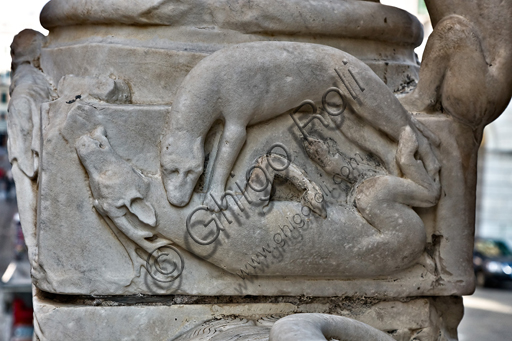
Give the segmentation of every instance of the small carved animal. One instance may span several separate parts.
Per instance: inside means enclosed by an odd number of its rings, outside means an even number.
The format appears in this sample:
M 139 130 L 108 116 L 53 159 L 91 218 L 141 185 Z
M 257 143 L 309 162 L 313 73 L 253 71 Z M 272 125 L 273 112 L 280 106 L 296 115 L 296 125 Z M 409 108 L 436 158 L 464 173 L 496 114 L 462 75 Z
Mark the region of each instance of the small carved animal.
M 105 129 L 101 125 L 89 135 L 84 135 L 78 139 L 75 146 L 79 157 L 89 176 L 90 186 L 94 199 L 94 206 L 101 215 L 109 219 L 129 238 L 148 252 L 152 252 L 155 248 L 154 244 L 146 239 L 152 237 L 153 233 L 134 227 L 126 217 L 128 211 L 135 215 L 141 222 L 150 226 L 156 226 L 156 214 L 152 205 L 145 200 L 149 190 L 149 183 L 142 175 L 137 172 L 113 150 L 108 140 Z
M 215 122 L 220 120 L 224 122 L 224 128 L 212 169 L 211 183 L 204 203 L 212 210 L 217 209 L 211 195 L 218 198 L 224 193 L 226 182 L 232 168 L 246 139 L 246 127 L 271 119 L 298 106 L 306 99 L 320 101 L 324 92 L 331 87 L 336 86 L 344 93 L 344 98 L 357 114 L 388 135 L 393 141 L 398 141 L 402 127 L 409 126 L 418 135 L 419 153 L 430 173 L 435 174 L 439 168 L 427 140 L 411 123 L 410 116 L 383 82 L 366 64 L 347 53 L 331 47 L 313 44 L 286 42 L 257 42 L 241 44 L 220 50 L 198 63 L 183 81 L 173 101 L 170 124 L 162 141 L 161 159 L 162 177 L 170 204 L 181 207 L 188 203 L 198 179 L 203 172 L 205 137 Z
M 345 317 L 327 314 L 311 313 L 298 314 L 290 315 L 280 319 L 272 326 L 269 341 L 315 341 L 336 339 L 341 341 L 358 340 L 393 341 L 394 339 L 386 333 L 376 329 L 362 322 Z
M 345 317 L 327 314 L 311 313 L 301 313 L 284 317 L 279 319 L 275 317 L 265 317 L 256 321 L 239 318 L 227 318 L 209 321 L 187 332 L 176 339 L 176 341 L 205 341 L 228 340 L 249 340 L 254 341 L 258 340 L 281 341 L 313 341 L 338 340 L 342 341 L 357 340 L 390 341 L 394 340 L 389 334 L 374 328 L 362 322 Z

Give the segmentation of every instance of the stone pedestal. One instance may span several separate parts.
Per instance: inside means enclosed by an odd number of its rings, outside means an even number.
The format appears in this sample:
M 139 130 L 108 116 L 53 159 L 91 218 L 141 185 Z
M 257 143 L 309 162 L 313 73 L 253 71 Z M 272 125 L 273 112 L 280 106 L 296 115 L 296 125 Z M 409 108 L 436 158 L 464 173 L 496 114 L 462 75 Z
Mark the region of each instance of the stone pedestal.
M 332 331 L 346 328 L 385 340 L 455 340 L 463 311 L 461 296 L 474 291 L 472 260 L 477 152 L 484 124 L 492 117 L 491 111 L 478 111 L 469 119 L 456 109 L 461 92 L 452 96 L 435 81 L 456 82 L 449 76 L 459 70 L 451 64 L 443 70 L 444 79 L 420 71 L 413 49 L 422 42 L 422 24 L 406 12 L 371 1 L 344 0 L 336 1 L 149 1 L 51 0 L 43 9 L 40 20 L 50 31 L 48 38 L 28 30 L 19 34 L 13 44 L 14 90 L 11 103 L 10 152 L 20 200 L 25 200 L 20 212 L 33 270 L 36 335 L 41 340 L 229 340 L 233 333 L 247 340 L 287 340 L 279 326 L 289 322 L 293 328 L 307 328 L 283 317 L 293 315 L 313 321 L 321 314 L 335 315 Z M 437 40 L 463 39 L 434 33 L 431 51 L 427 48 L 425 69 L 441 57 L 435 53 Z
M 100 299 L 75 297 L 58 297 L 49 295 L 42 299 L 36 298 L 38 323 L 46 328 L 45 338 L 49 340 L 65 339 L 67 335 L 76 335 L 76 340 L 102 340 L 111 339 L 134 340 L 168 340 L 170 335 L 177 336 L 179 340 L 188 340 L 204 332 L 221 335 L 226 326 L 234 329 L 243 325 L 270 329 L 279 318 L 292 314 L 305 313 L 318 313 L 333 314 L 354 319 L 368 324 L 387 333 L 397 340 L 451 340 L 457 338 L 456 328 L 463 315 L 462 299 L 454 297 L 405 299 L 398 301 L 392 301 L 368 298 L 318 298 L 278 296 L 274 297 L 223 297 L 193 296 L 145 297 L 136 299 L 128 297 L 111 297 Z M 257 303 L 265 301 L 270 303 Z

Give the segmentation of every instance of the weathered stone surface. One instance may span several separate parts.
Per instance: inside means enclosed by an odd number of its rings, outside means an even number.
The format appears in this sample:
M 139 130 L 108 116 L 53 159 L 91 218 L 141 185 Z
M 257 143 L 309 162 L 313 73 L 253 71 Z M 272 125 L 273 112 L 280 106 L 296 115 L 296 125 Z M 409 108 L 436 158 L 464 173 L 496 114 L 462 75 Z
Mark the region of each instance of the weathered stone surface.
M 79 26 L 55 28 L 47 44 L 42 52 L 41 62 L 46 73 L 56 84 L 63 76 L 71 74 L 79 76 L 114 76 L 127 82 L 131 86 L 133 103 L 144 104 L 170 104 L 178 87 L 191 69 L 203 58 L 224 47 L 244 42 L 267 41 L 310 41 L 307 37 L 296 35 L 279 35 L 273 36 L 254 34 L 242 34 L 236 31 L 222 32 L 179 27 L 177 28 L 147 27 L 143 30 L 124 26 Z M 352 54 L 367 63 L 391 89 L 402 89 L 418 80 L 418 66 L 416 58 L 410 46 L 399 43 L 387 43 L 378 41 L 326 36 L 315 36 L 314 43 L 332 46 Z
M 42 22 L 52 31 L 42 52 L 41 62 L 46 74 L 57 84 L 63 76 L 71 74 L 79 76 L 115 76 L 126 81 L 132 89 L 133 102 L 143 104 L 170 104 L 181 82 L 191 69 L 204 57 L 224 47 L 238 43 L 260 41 L 284 41 L 311 42 L 335 47 L 351 54 L 366 62 L 392 90 L 405 87 L 418 79 L 418 64 L 412 48 L 422 42 L 422 31 L 420 23 L 412 15 L 398 9 L 366 1 L 316 1 L 310 4 L 301 1 L 269 2 L 255 4 L 250 1 L 239 1 L 228 4 L 200 0 L 184 3 L 176 1 L 137 1 L 127 4 L 114 1 L 59 1 L 51 0 L 42 12 Z
M 25 199 L 20 207 L 37 290 L 35 320 L 39 339 L 149 339 L 224 340 L 239 334 L 250 340 L 283 339 L 283 334 L 322 339 L 345 333 L 400 340 L 453 340 L 462 314 L 460 298 L 444 298 L 473 292 L 472 254 L 477 150 L 484 126 L 499 115 L 511 96 L 510 4 L 493 0 L 461 7 L 460 1 L 426 1 L 436 26 L 427 46 L 418 86 L 418 66 L 413 50 L 423 37 L 418 21 L 406 13 L 371 1 L 209 1 L 49 1 L 40 18 L 50 30 L 49 37 L 25 30 L 13 42 L 13 92 L 9 116 L 10 153 L 20 198 Z M 273 326 L 276 319 L 297 313 L 327 313 L 339 316 L 312 315 L 289 316 Z
M 194 194 L 196 203 L 181 216 L 175 213 L 183 210 L 166 204 L 160 198 L 165 198 L 163 186 L 155 177 L 159 171 L 159 153 L 156 141 L 163 132 L 161 123 L 169 112 L 169 107 L 126 106 L 86 103 L 79 101 L 71 104 L 51 104 L 58 109 L 45 119 L 56 124 L 66 118 L 62 132 L 47 130 L 44 134 L 45 148 L 41 189 L 42 202 L 48 202 L 41 214 L 40 243 L 44 245 L 40 263 L 47 271 L 47 276 L 38 279 L 38 285 L 45 290 L 58 293 L 103 294 L 170 292 L 211 295 L 244 293 L 257 295 L 286 293 L 328 296 L 359 293 L 372 296 L 399 296 L 465 293 L 471 290 L 471 282 L 462 285 L 464 279 L 471 278 L 456 256 L 459 251 L 470 250 L 471 233 L 465 234 L 463 226 L 470 230 L 465 215 L 454 215 L 449 212 L 470 210 L 470 204 L 463 201 L 459 191 L 447 191 L 438 204 L 436 216 L 446 215 L 442 222 L 430 221 L 432 210 L 424 212 L 428 249 L 424 257 L 433 257 L 430 267 L 427 263 L 376 281 L 359 279 L 355 282 L 317 280 L 322 277 L 333 278 L 345 276 L 351 258 L 342 258 L 336 267 L 331 263 L 323 265 L 310 256 L 305 263 L 299 259 L 302 254 L 333 255 L 340 259 L 346 251 L 333 246 L 347 244 L 346 240 L 363 240 L 366 227 L 360 217 L 347 215 L 344 205 L 337 214 L 336 208 L 328 205 L 327 213 L 338 217 L 324 220 L 302 208 L 300 203 L 274 202 L 275 207 L 283 207 L 283 212 L 293 219 L 293 214 L 299 213 L 294 226 L 275 209 L 260 217 L 254 214 L 262 208 L 250 205 L 241 197 L 242 204 L 251 212 L 248 218 L 243 217 L 234 203 L 227 214 L 231 221 L 236 216 L 243 220 L 229 225 L 218 213 L 227 230 L 219 234 L 219 241 L 210 246 L 199 245 L 187 234 L 185 218 L 200 202 L 202 193 Z M 148 178 L 150 183 L 149 200 L 156 209 L 158 220 L 157 227 L 147 229 L 218 266 L 213 267 L 182 250 L 186 265 L 179 282 L 164 288 L 153 288 L 146 280 L 138 284 L 148 274 L 144 270 L 141 278 L 132 278 L 130 257 L 122 256 L 123 252 L 116 256 L 111 253 L 122 245 L 94 209 L 92 201 L 85 204 L 80 193 L 89 193 L 89 183 L 73 144 L 69 143 L 99 126 L 104 127 L 113 150 Z M 288 134 L 277 134 L 278 129 L 262 123 L 249 129 L 247 144 L 253 145 L 253 150 L 244 148 L 241 153 L 241 164 L 236 164 L 233 172 L 236 176 L 227 183 L 236 191 L 235 182 L 243 183 L 246 171 L 258 153 L 263 154 L 277 141 L 288 147 L 294 162 L 307 155 L 296 135 L 297 129 L 289 116 L 281 116 L 277 122 L 290 128 Z M 313 161 L 298 163 L 314 181 L 322 184 L 325 195 L 337 196 L 341 203 L 346 200 L 341 187 L 331 180 L 321 183 L 321 172 Z M 417 117 L 428 126 L 439 132 L 446 129 L 442 136 L 448 145 L 451 124 L 449 118 Z M 108 278 L 125 278 L 120 282 L 132 285 L 121 291 L 116 284 L 110 289 L 99 283 Z M 353 270 L 363 278 L 383 269 L 387 266 L 377 259 L 369 258 L 379 269 L 370 266 L 367 276 L 362 271 Z M 440 154 L 440 160 L 460 159 L 455 144 Z M 447 182 L 458 186 L 459 171 L 442 173 Z M 280 274 L 291 275 L 298 272 L 308 277 L 301 280 L 275 278 Z M 62 197 L 76 210 L 62 210 L 54 203 Z M 341 140 L 338 145 L 350 147 L 346 154 L 364 153 L 360 149 Z M 50 189 L 67 180 L 75 185 L 57 192 Z M 107 245 L 109 257 L 93 251 Z M 64 105 L 71 111 L 59 117 L 59 105 Z M 55 229 L 64 221 L 75 221 L 78 223 Z M 101 232 L 102 237 L 88 238 L 93 231 Z M 332 243 L 333 247 L 317 247 L 319 242 Z M 302 230 L 299 218 L 309 220 Z M 77 245 L 83 245 L 92 251 L 83 252 Z M 291 261 L 302 262 L 300 266 L 290 267 Z M 260 225 L 270 226 L 264 235 Z M 355 221 L 361 227 L 352 231 Z M 355 257 L 355 252 L 349 251 L 347 257 Z M 63 161 L 68 165 L 64 170 L 60 165 Z M 341 228 L 346 230 L 341 234 L 334 233 Z M 363 262 L 363 252 L 356 261 Z M 451 259 L 455 259 L 453 265 L 447 266 Z M 256 273 L 263 277 L 251 279 Z M 262 147 L 257 141 L 265 141 Z M 209 278 L 198 282 L 197 278 Z M 71 284 L 64 278 L 73 279 Z M 78 251 L 80 255 L 69 256 Z
M 37 197 L 37 181 L 39 172 L 41 148 L 40 123 L 40 112 L 42 104 L 55 98 L 56 94 L 52 85 L 40 69 L 41 47 L 47 39 L 41 33 L 31 30 L 24 30 L 15 37 L 11 46 L 13 78 L 10 90 L 11 98 L 9 105 L 8 133 L 9 137 L 8 145 L 9 159 L 12 165 L 12 172 L 16 185 L 19 213 L 26 244 L 29 250 L 29 259 L 32 267 L 37 267 L 37 244 L 36 227 Z
M 234 303 L 202 304 L 142 305 L 130 306 L 120 301 L 101 302 L 97 299 L 97 306 L 84 306 L 83 304 L 57 303 L 44 299 L 36 298 L 35 318 L 38 323 L 38 335 L 41 340 L 61 340 L 72 334 L 75 340 L 103 340 L 115 338 L 121 340 L 197 340 L 224 340 L 229 339 L 228 331 L 234 331 L 239 335 L 244 335 L 249 340 L 268 340 L 270 331 L 273 325 L 280 317 L 292 314 L 313 313 L 328 313 L 362 322 L 384 332 L 396 340 L 454 340 L 456 333 L 456 327 L 462 316 L 462 299 L 442 298 L 442 305 L 432 299 L 417 299 L 404 302 L 394 301 L 375 303 L 344 302 L 340 300 L 312 303 Z
M 417 19 L 404 11 L 372 2 L 356 0 L 345 0 L 334 2 L 324 0 L 307 3 L 297 0 L 278 2 L 266 0 L 255 3 L 247 0 L 228 3 L 206 0 L 197 0 L 184 2 L 173 0 L 132 0 L 128 3 L 119 1 L 81 0 L 68 1 L 52 0 L 46 5 L 41 14 L 41 23 L 48 28 L 81 24 L 111 24 L 189 26 L 208 30 L 221 29 L 240 31 L 244 33 L 283 34 L 304 34 L 335 35 L 358 39 L 367 38 L 393 42 L 397 41 L 420 45 L 422 38 L 422 28 Z

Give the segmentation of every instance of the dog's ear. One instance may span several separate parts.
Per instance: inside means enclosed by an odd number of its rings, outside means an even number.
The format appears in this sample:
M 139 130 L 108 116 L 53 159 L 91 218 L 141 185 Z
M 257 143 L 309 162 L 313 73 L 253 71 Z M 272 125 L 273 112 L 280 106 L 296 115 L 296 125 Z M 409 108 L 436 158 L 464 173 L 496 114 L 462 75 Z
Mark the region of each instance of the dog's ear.
M 156 225 L 156 213 L 152 205 L 145 200 L 141 198 L 133 198 L 127 206 L 130 212 L 136 216 L 142 222 L 153 227 L 157 226 Z

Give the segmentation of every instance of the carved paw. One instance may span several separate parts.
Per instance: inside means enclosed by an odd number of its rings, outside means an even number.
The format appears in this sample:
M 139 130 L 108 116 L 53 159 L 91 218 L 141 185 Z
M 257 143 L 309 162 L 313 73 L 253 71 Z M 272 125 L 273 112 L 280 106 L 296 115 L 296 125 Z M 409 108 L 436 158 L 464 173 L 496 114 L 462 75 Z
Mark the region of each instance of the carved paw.
M 432 149 L 428 143 L 423 143 L 425 144 L 420 144 L 418 151 L 421 157 L 424 162 L 425 167 L 430 177 L 436 181 L 437 181 L 439 176 L 439 172 L 441 168 L 441 164 L 440 163 L 435 156 Z
M 414 159 L 414 153 L 418 150 L 419 144 L 415 134 L 410 127 L 405 127 L 402 131 L 399 138 L 399 143 L 396 155 L 397 160 L 400 165 L 413 163 Z
M 396 155 L 397 161 L 405 177 L 411 180 L 425 189 L 429 192 L 423 196 L 423 202 L 429 205 L 435 205 L 439 199 L 440 191 L 440 184 L 438 180 L 440 164 L 435 157 L 431 148 L 426 140 L 423 141 L 424 145 L 423 154 L 422 151 L 422 145 L 419 140 L 423 136 L 418 136 L 413 132 L 411 128 L 407 127 L 401 133 Z M 414 156 L 417 150 L 420 155 L 422 160 L 416 160 Z
M 436 175 L 441 167 L 439 162 L 433 152 L 430 144 L 426 138 L 420 134 L 418 137 L 410 127 L 406 127 L 402 132 L 399 139 L 399 143 L 396 156 L 397 160 L 401 168 L 413 165 L 413 164 L 418 163 L 414 156 L 417 150 L 421 158 L 422 165 L 432 179 L 435 179 Z

